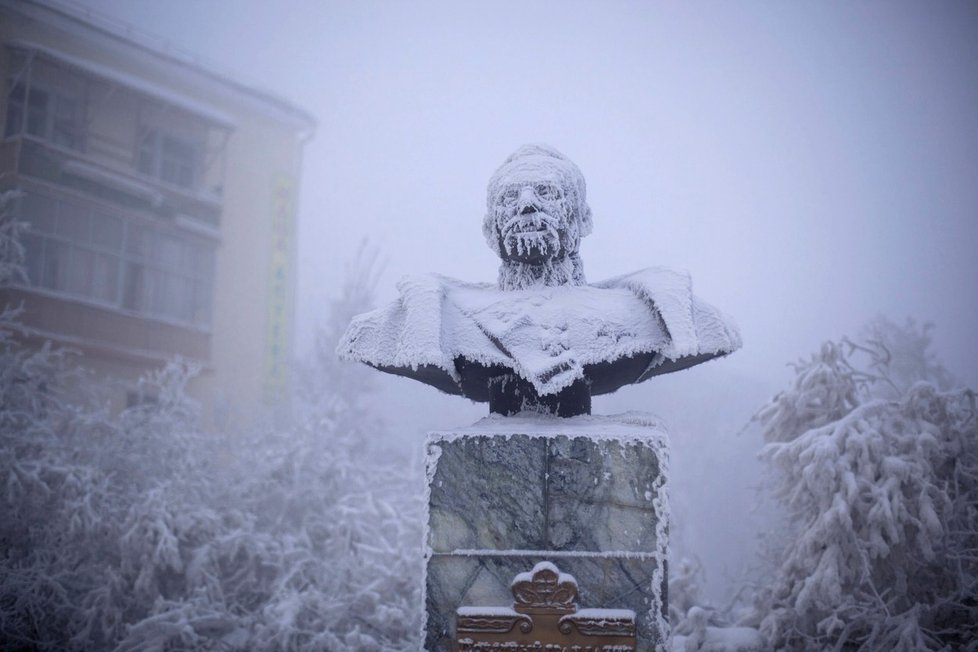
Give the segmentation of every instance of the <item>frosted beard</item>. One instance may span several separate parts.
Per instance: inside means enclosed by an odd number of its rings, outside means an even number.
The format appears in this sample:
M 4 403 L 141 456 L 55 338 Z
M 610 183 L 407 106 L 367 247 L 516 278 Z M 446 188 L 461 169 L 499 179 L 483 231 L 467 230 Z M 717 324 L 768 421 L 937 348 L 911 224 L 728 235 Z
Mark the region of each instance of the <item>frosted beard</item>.
M 530 202 L 521 202 L 513 197 L 514 193 L 526 195 L 532 192 L 518 188 L 505 189 L 494 207 L 494 221 L 497 226 L 498 247 L 503 263 L 500 269 L 499 284 L 502 289 L 521 289 L 537 285 L 584 285 L 583 267 L 570 234 L 573 216 L 567 202 L 562 199 L 547 200 L 536 197 Z
M 533 205 L 522 208 L 504 204 L 496 207 L 496 219 L 500 240 L 501 255 L 504 259 L 527 263 L 541 263 L 547 259 L 559 257 L 564 253 L 560 233 L 566 231 L 569 218 L 569 212 L 564 202 L 546 202 L 540 201 Z

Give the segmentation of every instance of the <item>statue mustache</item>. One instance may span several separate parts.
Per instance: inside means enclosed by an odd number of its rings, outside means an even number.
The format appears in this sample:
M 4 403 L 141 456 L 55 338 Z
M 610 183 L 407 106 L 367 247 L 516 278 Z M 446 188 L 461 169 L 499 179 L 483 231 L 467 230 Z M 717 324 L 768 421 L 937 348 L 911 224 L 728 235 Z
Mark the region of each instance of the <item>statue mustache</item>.
M 513 235 L 518 235 L 527 232 L 532 232 L 544 230 L 556 235 L 560 219 L 542 210 L 537 210 L 529 213 L 519 213 L 505 219 L 500 230 L 504 236 Z

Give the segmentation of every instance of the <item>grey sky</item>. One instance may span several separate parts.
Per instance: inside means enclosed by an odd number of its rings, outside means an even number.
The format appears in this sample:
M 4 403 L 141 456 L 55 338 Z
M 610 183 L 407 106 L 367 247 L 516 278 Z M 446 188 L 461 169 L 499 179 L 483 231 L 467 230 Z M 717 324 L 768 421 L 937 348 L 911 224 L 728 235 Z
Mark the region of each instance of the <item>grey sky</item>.
M 696 293 L 732 314 L 741 325 L 746 347 L 722 363 L 732 371 L 782 382 L 789 376 L 783 364 L 815 349 L 822 340 L 854 332 L 876 313 L 935 322 L 938 351 L 952 371 L 973 386 L 978 385 L 978 55 L 978 4 L 971 2 L 662 2 L 392 2 L 84 0 L 89 5 L 162 36 L 298 103 L 318 117 L 320 128 L 307 150 L 300 206 L 300 342 L 306 342 L 357 243 L 365 235 L 381 245 L 389 260 L 380 299 L 392 298 L 395 279 L 408 272 L 435 271 L 469 280 L 494 280 L 497 262 L 479 232 L 487 178 L 508 153 L 527 140 L 549 142 L 577 162 L 587 178 L 596 229 L 581 245 L 586 271 L 592 281 L 658 263 L 691 271 Z

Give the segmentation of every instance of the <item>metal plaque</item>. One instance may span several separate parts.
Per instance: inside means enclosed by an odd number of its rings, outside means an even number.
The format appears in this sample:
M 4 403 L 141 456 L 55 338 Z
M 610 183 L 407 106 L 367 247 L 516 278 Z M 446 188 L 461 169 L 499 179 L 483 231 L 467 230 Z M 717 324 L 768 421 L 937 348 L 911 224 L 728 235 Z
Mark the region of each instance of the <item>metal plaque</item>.
M 490 607 L 468 606 L 456 609 L 456 652 L 634 652 L 637 647 L 635 613 L 627 609 L 577 609 L 577 582 L 572 576 L 561 572 L 551 562 L 539 562 L 531 572 L 517 574 L 512 583 L 513 607 Z

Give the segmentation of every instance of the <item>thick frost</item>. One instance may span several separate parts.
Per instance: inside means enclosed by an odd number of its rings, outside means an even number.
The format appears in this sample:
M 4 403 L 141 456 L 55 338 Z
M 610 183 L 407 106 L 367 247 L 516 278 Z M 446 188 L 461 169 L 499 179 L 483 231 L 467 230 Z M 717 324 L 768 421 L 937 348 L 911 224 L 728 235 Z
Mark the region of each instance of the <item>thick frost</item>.
M 767 648 L 760 634 L 756 629 L 748 627 L 718 627 L 705 625 L 705 620 L 694 613 L 690 619 L 696 622 L 693 633 L 687 636 L 682 635 L 674 637 L 672 641 L 672 652 L 761 652 Z M 694 608 L 702 612 L 702 609 Z
M 905 330 L 882 320 L 873 325 L 873 335 L 863 342 L 826 343 L 810 360 L 799 363 L 794 383 L 756 415 L 769 442 L 761 454 L 777 472 L 776 495 L 790 516 L 790 539 L 766 588 L 758 593 L 754 621 L 775 649 L 945 650 L 974 649 L 978 634 L 975 592 L 978 585 L 978 412 L 972 390 L 947 391 L 939 388 L 947 374 L 933 368 L 926 347 L 928 338 L 911 323 Z
M 406 370 L 439 370 L 445 378 L 441 390 L 462 394 L 456 362 L 460 358 L 488 366 L 497 365 L 511 369 L 531 383 L 540 395 L 554 394 L 587 375 L 585 367 L 643 353 L 656 354 L 640 381 L 652 376 L 663 362 L 723 355 L 740 348 L 741 340 L 736 326 L 723 313 L 693 296 L 689 275 L 662 268 L 651 268 L 591 286 L 563 286 L 504 291 L 487 284 L 469 283 L 434 274 L 405 277 L 398 285 L 400 298 L 386 307 L 355 317 L 337 349 L 339 356 L 411 376 Z
M 611 439 L 631 443 L 637 442 L 654 447 L 659 455 L 668 455 L 668 436 L 664 426 L 656 416 L 642 412 L 628 412 L 616 415 L 581 415 L 568 418 L 558 418 L 537 412 L 526 412 L 511 416 L 490 415 L 467 427 L 456 428 L 450 431 L 438 431 L 429 433 L 428 440 L 429 445 L 464 437 L 492 435 L 509 436 L 516 434 L 532 437 L 549 437 L 561 435 L 569 437 L 587 437 L 591 439 Z
M 556 576 L 556 583 L 558 586 L 565 585 L 572 587 L 576 592 L 578 585 L 576 579 L 570 574 L 560 572 L 556 565 L 548 561 L 544 561 L 536 564 L 532 570 L 520 573 L 515 576 L 510 584 L 514 588 L 517 584 L 532 582 L 534 575 L 545 570 Z
M 592 231 L 591 211 L 586 201 L 586 185 L 582 172 L 567 157 L 548 145 L 534 144 L 521 147 L 504 162 L 491 178 L 487 190 L 487 211 L 483 224 L 483 232 L 489 245 L 502 259 L 498 281 L 502 290 L 523 289 L 534 286 L 585 285 L 583 265 L 578 254 L 580 240 Z
M 359 277 L 334 310 L 325 367 L 307 375 L 308 389 L 318 400 L 301 424 L 278 430 L 234 428 L 232 433 L 204 432 L 196 427 L 196 409 L 184 393 L 189 371 L 176 363 L 140 381 L 138 394 L 157 398 L 112 415 L 96 381 L 71 365 L 76 359 L 50 346 L 26 349 L 12 335 L 23 331 L 14 308 L 0 307 L 0 505 L 0 650 L 90 650 L 194 652 L 204 650 L 379 652 L 417 650 L 420 613 L 420 470 L 402 462 L 396 466 L 363 454 L 363 442 L 379 435 L 363 406 L 369 402 L 358 376 L 373 376 L 358 365 L 340 365 L 332 354 L 339 331 L 362 300 Z M 23 249 L 15 238 L 20 226 L 4 213 L 12 195 L 0 192 L 0 287 L 22 278 Z
M 552 147 L 537 144 L 522 146 L 505 161 L 489 180 L 483 232 L 491 249 L 502 259 L 497 285 L 468 283 L 433 274 L 406 277 L 399 283 L 400 299 L 384 308 L 356 317 L 336 350 L 342 358 L 365 362 L 386 372 L 403 375 L 477 401 L 491 401 L 493 412 L 511 412 L 521 408 L 507 406 L 542 407 L 560 414 L 587 412 L 591 395 L 608 393 L 658 374 L 675 371 L 736 350 L 742 342 L 734 324 L 720 312 L 693 296 L 689 275 L 655 267 L 588 286 L 578 252 L 581 239 L 592 231 L 592 215 L 586 199 L 586 181 L 576 165 Z M 558 408 L 544 398 L 558 397 Z

